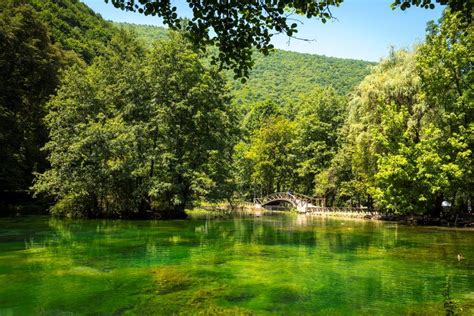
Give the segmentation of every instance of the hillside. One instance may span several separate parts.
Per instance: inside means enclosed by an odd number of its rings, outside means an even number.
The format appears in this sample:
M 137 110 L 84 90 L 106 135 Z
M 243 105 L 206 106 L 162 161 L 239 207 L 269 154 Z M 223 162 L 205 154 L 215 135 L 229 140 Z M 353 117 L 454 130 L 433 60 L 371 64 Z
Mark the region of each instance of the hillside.
M 339 94 L 344 95 L 351 91 L 369 72 L 370 66 L 374 64 L 366 61 L 343 59 L 311 54 L 305 54 L 281 50 L 277 50 L 268 56 L 264 56 L 261 54 L 254 54 L 255 64 L 250 76 L 250 80 L 245 84 L 235 81 L 236 97 L 242 100 L 260 100 L 268 98 L 273 99 L 295 97 L 299 94 L 308 91 L 315 85 L 328 86 L 332 86 Z
M 248 81 L 244 84 L 231 79 L 234 95 L 238 103 L 245 103 L 267 99 L 275 100 L 289 98 L 293 98 L 299 94 L 310 90 L 314 85 L 331 86 L 340 94 L 345 95 L 359 83 L 369 72 L 369 67 L 375 63 L 357 60 L 335 58 L 318 55 L 297 53 L 281 50 L 277 50 L 268 57 L 258 53 L 254 54 L 255 64 Z M 106 54 L 108 43 L 115 32 L 120 28 L 134 31 L 138 38 L 148 45 L 154 41 L 166 36 L 167 30 L 161 27 L 123 23 L 110 23 L 94 12 L 84 4 L 77 0 L 48 1 L 32 0 L 32 4 L 38 11 L 41 19 L 50 29 L 53 42 L 59 42 L 64 49 L 76 52 L 85 62 L 90 63 L 95 56 Z M 232 77 L 229 71 L 229 78 Z
M 60 1 L 30 0 L 30 4 L 34 7 L 38 14 L 39 19 L 48 26 L 52 42 L 60 44 L 64 50 L 73 51 L 83 59 L 86 63 L 90 63 L 97 56 L 106 54 L 109 41 L 117 30 L 111 23 L 105 20 L 86 5 L 78 0 L 62 0 Z
M 281 50 L 277 50 L 268 56 L 257 53 L 254 54 L 255 62 L 250 78 L 247 83 L 242 84 L 238 81 L 234 81 L 234 92 L 236 99 L 244 102 L 268 99 L 277 99 L 297 96 L 299 94 L 307 91 L 316 84 L 323 86 L 332 86 L 340 94 L 345 95 L 353 88 L 369 73 L 369 67 L 375 63 L 360 60 L 344 59 L 312 54 L 305 54 Z M 164 37 L 167 31 L 165 28 L 147 25 L 140 25 L 124 23 L 115 23 L 113 24 L 135 32 L 140 39 L 147 43 Z
M 162 27 L 158 27 L 150 25 L 140 25 L 128 23 L 120 23 L 114 22 L 113 24 L 117 27 L 122 28 L 126 30 L 135 32 L 138 38 L 144 42 L 148 47 L 155 41 L 166 37 L 168 33 L 168 30 Z

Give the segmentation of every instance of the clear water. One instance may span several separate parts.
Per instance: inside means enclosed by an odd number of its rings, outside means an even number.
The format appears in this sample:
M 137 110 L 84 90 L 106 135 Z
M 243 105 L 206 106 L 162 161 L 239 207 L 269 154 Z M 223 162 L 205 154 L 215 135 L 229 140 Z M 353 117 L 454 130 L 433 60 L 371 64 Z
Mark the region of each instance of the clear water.
M 29 217 L 0 220 L 0 315 L 27 315 L 138 314 L 142 315 L 177 314 L 252 314 L 395 315 L 406 314 L 429 315 L 445 314 L 442 295 L 448 281 L 451 296 L 466 315 L 474 315 L 474 231 L 421 227 L 409 227 L 383 222 L 324 219 L 299 216 L 280 215 L 252 218 L 164 221 L 61 220 L 47 217 Z M 457 253 L 463 253 L 465 259 L 458 262 Z

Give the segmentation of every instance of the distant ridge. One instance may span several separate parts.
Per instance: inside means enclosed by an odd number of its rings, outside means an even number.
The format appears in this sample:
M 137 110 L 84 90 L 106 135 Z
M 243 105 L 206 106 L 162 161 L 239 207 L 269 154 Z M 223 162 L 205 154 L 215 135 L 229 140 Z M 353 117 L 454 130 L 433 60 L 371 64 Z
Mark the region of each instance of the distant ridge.
M 370 71 L 370 67 L 376 63 L 360 60 L 339 58 L 313 54 L 302 53 L 280 50 L 276 50 L 268 56 L 257 53 L 253 54 L 255 63 L 248 82 L 243 84 L 235 80 L 233 84 L 235 96 L 238 102 L 249 102 L 267 99 L 279 100 L 294 97 L 311 89 L 314 85 L 331 86 L 340 94 L 344 95 L 351 91 Z M 163 27 L 114 22 L 115 25 L 135 32 L 140 39 L 146 43 L 151 43 L 166 36 L 168 30 Z
M 237 80 L 229 80 L 237 103 L 246 103 L 268 99 L 277 101 L 295 97 L 299 94 L 312 89 L 315 85 L 332 86 L 339 94 L 344 95 L 351 91 L 369 72 L 369 67 L 375 63 L 365 61 L 330 57 L 277 50 L 266 57 L 258 53 L 254 54 L 254 66 L 248 81 L 244 84 Z M 118 23 L 106 21 L 83 3 L 76 0 L 63 0 L 59 1 L 47 0 L 31 0 L 31 4 L 38 11 L 42 21 L 50 27 L 52 40 L 59 43 L 67 50 L 73 51 L 87 63 L 91 63 L 96 56 L 107 54 L 109 42 L 114 33 L 120 28 L 134 31 L 139 39 L 148 45 L 157 40 L 166 36 L 168 30 L 162 27 L 124 23 Z M 229 73 L 229 78 L 233 77 Z
M 168 33 L 167 29 L 163 27 L 154 26 L 150 25 L 140 25 L 131 23 L 119 22 L 111 22 L 117 27 L 122 28 L 126 30 L 131 30 L 135 32 L 139 39 L 147 45 L 151 45 L 155 41 L 166 37 Z

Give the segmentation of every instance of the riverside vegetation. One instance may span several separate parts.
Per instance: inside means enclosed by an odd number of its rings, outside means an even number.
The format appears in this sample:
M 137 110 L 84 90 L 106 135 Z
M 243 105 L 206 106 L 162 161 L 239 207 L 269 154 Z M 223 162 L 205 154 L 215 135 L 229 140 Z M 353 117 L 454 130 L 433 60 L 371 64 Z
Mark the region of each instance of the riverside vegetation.
M 473 146 L 472 45 L 471 4 L 462 0 L 436 0 L 449 6 L 439 23 L 429 23 L 425 41 L 412 50 L 392 51 L 388 58 L 377 63 L 287 52 L 275 50 L 266 56 L 254 53 L 252 71 L 247 46 L 232 48 L 242 37 L 223 38 L 207 54 L 185 33 L 160 28 L 107 22 L 78 0 L 1 0 L 0 5 L 0 315 L 108 314 L 113 315 L 242 315 L 361 314 L 472 315 L 474 311 L 474 235 L 471 229 L 412 226 L 391 222 L 317 217 L 285 212 L 231 212 L 222 206 L 250 200 L 255 196 L 286 190 L 324 197 L 331 206 L 364 205 L 388 215 L 442 217 L 458 224 L 469 218 L 473 189 Z M 309 7 L 307 12 L 325 17 L 325 5 L 344 2 L 337 0 L 320 2 L 323 7 Z M 268 51 L 267 37 L 256 37 L 260 29 L 250 39 L 264 44 L 255 50 Z M 235 69 L 221 69 L 212 63 L 226 58 Z M 401 7 L 422 4 L 419 0 L 394 0 Z M 239 72 L 249 72 L 245 83 L 232 77 Z M 35 212 L 56 216 L 5 216 Z M 307 1 L 278 0 L 278 4 L 294 2 L 300 9 Z M 140 5 L 153 1 L 158 7 L 167 1 L 143 0 Z M 253 21 L 245 27 L 262 21 L 250 12 Z M 442 209 L 443 201 L 451 202 L 451 207 Z M 183 218 L 187 220 L 153 220 L 165 218 Z M 236 7 L 246 2 L 230 0 Z M 278 28 L 287 21 L 277 19 Z
M 172 32 L 153 43 L 144 43 L 138 35 L 145 33 L 137 26 L 114 26 L 77 1 L 7 1 L 0 3 L 0 107 L 1 111 L 0 140 L 0 189 L 3 212 L 35 195 L 34 203 L 45 202 L 53 214 L 80 217 L 145 217 L 150 215 L 173 218 L 185 216 L 184 209 L 197 201 L 250 200 L 253 196 L 291 189 L 305 194 L 327 197 L 329 205 L 364 205 L 394 214 L 425 214 L 449 217 L 469 214 L 473 191 L 473 26 L 458 13 L 446 9 L 441 20 L 428 25 L 425 41 L 411 51 L 394 51 L 378 64 L 277 51 L 267 59 L 258 56 L 247 83 L 234 82 L 228 73 L 219 71 L 202 51 L 198 50 L 180 33 Z M 442 201 L 448 201 L 453 206 L 443 211 Z

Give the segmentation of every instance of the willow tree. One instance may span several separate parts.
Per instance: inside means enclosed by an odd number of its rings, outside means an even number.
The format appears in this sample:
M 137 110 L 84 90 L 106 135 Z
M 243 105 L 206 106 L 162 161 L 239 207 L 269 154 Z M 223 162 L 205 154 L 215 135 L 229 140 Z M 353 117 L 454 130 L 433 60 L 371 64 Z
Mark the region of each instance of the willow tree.
M 377 195 L 379 206 L 391 209 L 404 209 L 413 202 L 415 192 L 414 188 L 416 184 L 411 174 L 405 175 L 412 163 L 411 152 L 406 151 L 415 140 L 417 131 L 415 122 L 421 105 L 421 101 L 417 94 L 419 90 L 419 79 L 415 72 L 415 64 L 412 52 L 391 52 L 391 56 L 372 69 L 372 73 L 364 79 L 351 97 L 346 125 L 342 130 L 341 139 L 344 143 L 328 171 L 319 175 L 319 180 L 330 187 L 330 181 L 324 177 L 332 177 L 333 182 L 337 180 L 338 194 L 340 198 L 349 197 L 365 204 L 370 196 Z M 384 175 L 390 178 L 389 182 L 396 185 L 386 187 L 381 172 L 392 172 Z M 388 194 L 390 198 L 385 199 L 383 194 Z
M 472 74 L 473 46 L 472 25 L 466 23 L 458 15 L 446 10 L 439 24 L 430 23 L 426 41 L 413 52 L 400 51 L 391 53 L 390 57 L 378 64 L 358 87 L 350 102 L 348 119 L 342 133 L 343 145 L 329 168 L 319 175 L 321 182 L 326 184 L 327 190 L 339 190 L 338 194 L 341 199 L 353 197 L 365 203 L 374 203 L 376 207 L 395 213 L 427 213 L 440 216 L 442 203 L 445 199 L 453 205 L 452 210 L 467 211 L 473 191 L 472 123 L 473 115 Z

